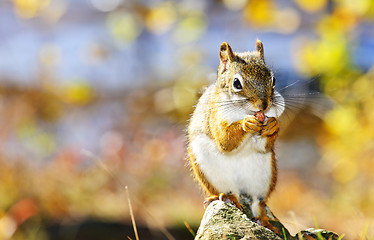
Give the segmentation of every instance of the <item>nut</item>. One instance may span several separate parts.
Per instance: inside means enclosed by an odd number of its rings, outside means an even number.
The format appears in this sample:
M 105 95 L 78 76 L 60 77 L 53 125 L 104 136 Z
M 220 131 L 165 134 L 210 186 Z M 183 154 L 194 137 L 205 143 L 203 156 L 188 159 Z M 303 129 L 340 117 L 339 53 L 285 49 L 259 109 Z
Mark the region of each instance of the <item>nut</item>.
M 264 122 L 266 117 L 264 113 L 261 111 L 259 111 L 254 114 L 254 115 L 258 121 L 259 120 L 260 122 Z

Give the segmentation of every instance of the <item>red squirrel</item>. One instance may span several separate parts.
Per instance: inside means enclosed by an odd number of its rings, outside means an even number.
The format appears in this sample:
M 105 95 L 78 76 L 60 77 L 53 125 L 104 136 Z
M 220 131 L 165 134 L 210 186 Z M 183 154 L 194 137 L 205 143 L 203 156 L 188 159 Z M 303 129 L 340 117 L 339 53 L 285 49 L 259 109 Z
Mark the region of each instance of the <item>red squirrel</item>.
M 255 44 L 255 51 L 249 52 L 233 52 L 229 44 L 225 42 L 220 45 L 219 54 L 220 63 L 218 69 L 217 80 L 208 87 L 199 100 L 190 121 L 188 129 L 188 156 L 189 164 L 195 177 L 208 196 L 207 202 L 220 199 L 228 200 L 235 204 L 238 208 L 242 208 L 241 195 L 250 199 L 252 213 L 256 221 L 274 231 L 278 230 L 270 224 L 265 209 L 267 200 L 274 189 L 277 181 L 277 167 L 274 149 L 274 144 L 279 131 L 279 116 L 284 112 L 284 98 L 274 89 L 275 83 L 275 78 L 272 71 L 266 66 L 264 58 L 264 48 L 261 41 L 257 40 Z

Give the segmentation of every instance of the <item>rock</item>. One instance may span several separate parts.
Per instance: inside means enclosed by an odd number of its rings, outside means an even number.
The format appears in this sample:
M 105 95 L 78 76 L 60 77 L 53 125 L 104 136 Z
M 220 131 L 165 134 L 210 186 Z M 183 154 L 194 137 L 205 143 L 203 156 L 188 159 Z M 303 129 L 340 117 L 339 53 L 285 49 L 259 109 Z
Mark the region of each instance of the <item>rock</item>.
M 232 204 L 218 200 L 211 203 L 206 210 L 196 235 L 195 240 L 227 239 L 244 240 L 263 240 L 267 239 L 282 240 L 286 239 L 291 240 L 297 240 L 301 239 L 312 240 L 337 240 L 340 238 L 337 234 L 330 231 L 318 229 L 309 229 L 302 231 L 295 236 L 291 236 L 286 228 L 281 223 L 278 219 L 277 220 L 267 207 L 268 216 L 274 219 L 270 222 L 281 231 L 285 236 L 280 236 L 266 228 L 250 220 L 246 214 Z
M 234 206 L 233 206 L 222 201 L 213 201 L 207 208 L 196 236 L 195 240 L 227 239 L 265 239 L 275 239 L 282 240 L 276 234 L 265 228 L 249 220 L 247 216 L 244 213 Z

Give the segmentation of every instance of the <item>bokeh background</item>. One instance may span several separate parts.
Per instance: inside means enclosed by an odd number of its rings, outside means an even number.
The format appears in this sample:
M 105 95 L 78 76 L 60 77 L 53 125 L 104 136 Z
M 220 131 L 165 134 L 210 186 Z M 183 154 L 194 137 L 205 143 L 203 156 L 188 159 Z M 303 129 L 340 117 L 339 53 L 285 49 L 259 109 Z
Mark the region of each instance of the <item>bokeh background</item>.
M 206 1 L 192 0 L 166 1 L 152 0 L 0 0 L 0 239 L 134 239 L 125 186 L 129 188 L 133 211 L 141 239 L 168 239 L 165 228 L 177 239 L 194 239 L 185 225 L 186 221 L 195 232 L 204 212 L 202 194 L 190 175 L 185 160 L 185 132 L 187 121 L 203 87 L 215 79 L 220 43 L 227 40 L 235 51 L 253 50 L 256 38 L 262 39 L 267 64 L 274 70 L 279 88 L 295 83 L 303 83 L 294 96 L 306 96 L 305 102 L 296 97 L 281 124 L 282 132 L 277 145 L 280 181 L 269 203 L 273 212 L 288 227 L 292 234 L 309 227 L 322 227 L 345 235 L 345 239 L 374 239 L 374 0 L 210 0 Z M 333 107 L 309 92 L 322 92 L 334 103 Z

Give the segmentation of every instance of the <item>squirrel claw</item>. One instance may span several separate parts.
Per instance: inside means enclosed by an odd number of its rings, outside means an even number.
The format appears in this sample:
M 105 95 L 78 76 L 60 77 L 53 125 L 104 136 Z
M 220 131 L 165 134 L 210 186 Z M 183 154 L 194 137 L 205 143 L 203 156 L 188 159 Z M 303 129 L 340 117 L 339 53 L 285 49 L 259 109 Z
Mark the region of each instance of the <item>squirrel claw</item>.
M 212 201 L 206 200 L 203 202 L 204 208 L 205 209 L 206 209 Z
M 255 218 L 254 221 L 256 223 L 259 225 L 263 226 L 277 234 L 282 236 L 282 234 L 279 229 L 274 226 L 271 224 L 270 223 L 267 219 L 263 220 L 262 220 L 259 218 Z
M 215 195 L 208 198 L 203 202 L 205 208 L 212 202 L 216 200 L 219 200 L 229 204 L 234 204 L 237 208 L 242 209 L 242 207 L 238 200 L 235 196 L 231 194 L 227 195 L 224 193 L 220 193 L 219 196 Z
M 205 200 L 203 203 L 204 204 L 204 208 L 206 208 L 210 205 L 209 204 L 216 200 L 220 200 L 219 197 L 220 196 L 212 196 L 206 199 Z

